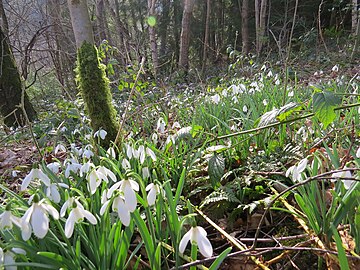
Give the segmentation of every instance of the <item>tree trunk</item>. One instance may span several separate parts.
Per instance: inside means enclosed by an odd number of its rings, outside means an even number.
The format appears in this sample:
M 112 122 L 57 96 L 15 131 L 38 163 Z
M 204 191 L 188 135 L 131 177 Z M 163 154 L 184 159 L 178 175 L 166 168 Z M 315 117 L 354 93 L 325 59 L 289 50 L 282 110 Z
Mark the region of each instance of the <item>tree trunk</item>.
M 101 44 L 102 41 L 107 40 L 108 40 L 107 36 L 106 23 L 104 0 L 97 0 L 96 5 L 96 11 L 97 27 L 98 33 L 96 33 L 98 44 Z
M 181 14 L 180 10 L 181 10 L 180 0 L 174 0 L 172 3 L 173 6 L 174 20 L 173 34 L 174 38 L 174 47 L 175 53 L 174 51 L 176 62 L 177 64 L 179 60 L 180 45 L 179 44 L 180 37 L 180 33 L 179 29 L 181 29 Z
M 28 120 L 33 121 L 36 117 L 36 113 L 32 106 L 24 89 L 16 63 L 11 50 L 7 36 L 4 33 L 0 26 L 0 53 L 1 57 L 0 70 L 0 112 L 4 119 L 5 125 L 9 127 L 23 126 L 28 122 L 23 112 L 23 108 L 25 110 Z
M 360 8 L 360 4 L 358 4 L 358 0 L 352 0 L 352 31 L 353 35 L 356 35 L 357 31 L 357 27 L 359 18 Z
M 242 23 L 241 27 L 242 47 L 242 53 L 247 55 L 250 51 L 249 36 L 249 0 L 244 0 L 242 1 L 241 14 L 241 19 Z
M 188 71 L 189 65 L 189 55 L 190 33 L 190 23 L 194 4 L 194 0 L 184 0 L 184 8 L 182 22 L 180 41 L 179 63 L 179 67 L 185 71 L 186 72 Z
M 97 50 L 94 44 L 94 39 L 86 0 L 68 0 L 68 4 L 77 47 L 78 51 L 77 70 L 79 78 L 79 85 L 91 122 L 91 126 L 94 132 L 102 128 L 107 131 L 107 136 L 102 142 L 103 147 L 109 147 L 110 141 L 114 141 L 116 137 L 118 128 L 118 124 L 116 120 L 116 112 L 112 104 L 112 98 L 108 80 L 105 71 L 105 66 L 100 64 Z
M 256 51 L 258 56 L 259 56 L 261 52 L 263 47 L 266 29 L 266 16 L 267 4 L 267 0 L 255 0 L 255 18 L 256 38 Z
M 207 5 L 206 3 L 207 8 L 205 26 L 204 43 L 203 48 L 202 67 L 202 74 L 204 74 L 207 60 L 207 48 L 209 45 L 209 27 L 210 21 L 211 5 L 211 1 L 209 0 L 207 0 Z
M 167 33 L 169 22 L 170 24 L 170 19 L 169 15 L 170 11 L 170 4 L 168 0 L 162 0 L 162 9 L 163 7 L 161 19 L 159 23 L 159 31 L 160 47 L 159 52 L 160 58 L 165 56 L 166 51 Z
M 0 27 L 2 28 L 5 35 L 9 35 L 8 34 L 9 29 L 8 22 L 3 5 L 3 1 L 1 0 L 0 1 Z
M 154 77 L 156 78 L 158 66 L 159 66 L 158 61 L 157 43 L 156 38 L 156 33 L 155 28 L 156 24 L 154 25 L 149 25 L 148 27 L 149 31 L 150 47 L 151 51 Z M 155 6 L 156 0 L 148 0 L 148 16 L 150 17 L 154 17 L 156 18 L 155 10 Z

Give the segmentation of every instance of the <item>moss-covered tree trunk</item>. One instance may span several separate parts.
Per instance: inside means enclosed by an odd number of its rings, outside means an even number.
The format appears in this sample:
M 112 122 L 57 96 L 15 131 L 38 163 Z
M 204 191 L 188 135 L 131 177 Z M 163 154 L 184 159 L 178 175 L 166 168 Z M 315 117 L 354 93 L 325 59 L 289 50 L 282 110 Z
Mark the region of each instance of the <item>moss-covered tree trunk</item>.
M 94 38 L 86 0 L 68 0 L 68 4 L 77 47 L 77 54 L 78 58 L 77 63 L 77 73 L 80 91 L 81 91 L 86 107 L 86 109 L 91 121 L 91 126 L 94 132 L 95 132 L 101 128 L 108 132 L 106 138 L 102 142 L 102 146 L 107 147 L 110 142 L 115 140 L 118 128 L 118 124 L 116 118 L 116 112 L 112 104 L 112 98 L 108 80 L 106 76 L 104 65 L 101 64 L 98 57 L 98 52 L 94 44 Z
M 36 113 L 25 91 L 24 91 L 22 82 L 8 40 L 1 27 L 0 28 L 0 102 L 0 112 L 4 119 L 5 126 L 11 127 L 22 126 L 26 124 L 26 119 L 23 113 L 22 105 L 22 93 L 23 95 L 23 105 L 30 122 L 36 118 Z

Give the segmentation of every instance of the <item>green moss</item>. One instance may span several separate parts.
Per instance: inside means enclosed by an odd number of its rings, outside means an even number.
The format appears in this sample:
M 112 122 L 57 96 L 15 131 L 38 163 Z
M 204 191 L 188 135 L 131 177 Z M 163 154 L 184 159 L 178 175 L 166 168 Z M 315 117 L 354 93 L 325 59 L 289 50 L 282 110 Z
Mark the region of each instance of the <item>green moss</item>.
M 118 128 L 118 123 L 116 119 L 116 111 L 112 104 L 112 98 L 108 79 L 105 72 L 105 66 L 100 63 L 98 56 L 98 52 L 95 46 L 86 42 L 78 49 L 77 76 L 78 84 L 86 105 L 86 108 L 91 121 L 91 126 L 94 132 L 101 128 L 107 131 L 107 135 L 104 141 L 102 141 L 102 146 L 107 147 L 111 141 L 115 140 Z

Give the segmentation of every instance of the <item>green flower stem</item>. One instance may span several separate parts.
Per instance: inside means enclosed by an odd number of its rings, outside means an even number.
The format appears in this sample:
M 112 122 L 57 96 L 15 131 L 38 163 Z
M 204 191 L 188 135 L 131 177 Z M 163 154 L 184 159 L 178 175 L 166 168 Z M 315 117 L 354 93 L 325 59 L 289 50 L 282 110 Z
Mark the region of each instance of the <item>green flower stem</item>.
M 191 257 L 192 261 L 196 261 L 197 259 L 197 254 L 198 248 L 197 244 L 193 243 L 191 243 Z M 192 266 L 191 268 L 190 266 L 190 270 L 196 270 L 196 266 Z

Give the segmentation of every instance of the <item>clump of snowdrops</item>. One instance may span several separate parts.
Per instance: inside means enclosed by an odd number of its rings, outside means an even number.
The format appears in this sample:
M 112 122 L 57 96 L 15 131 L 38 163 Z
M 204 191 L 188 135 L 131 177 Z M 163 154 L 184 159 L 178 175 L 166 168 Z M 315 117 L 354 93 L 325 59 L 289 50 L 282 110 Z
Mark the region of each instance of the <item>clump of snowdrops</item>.
M 71 144 L 68 148 L 61 144 L 55 147 L 55 157 L 60 152 L 66 153 L 66 159 L 62 161 L 55 159 L 49 164 L 35 164 L 22 182 L 20 195 L 1 185 L 6 194 L 6 204 L 0 206 L 0 267 L 7 269 L 15 269 L 19 266 L 29 269 L 38 268 L 63 269 L 126 269 L 130 264 L 135 270 L 140 264 L 151 269 L 159 269 L 170 266 L 164 258 L 171 257 L 177 267 L 183 262 L 197 260 L 196 246 L 204 257 L 211 257 L 214 253 L 205 230 L 196 224 L 194 214 L 180 216 L 178 209 L 183 203 L 180 198 L 184 184 L 187 168 L 182 169 L 176 189 L 172 188 L 170 176 L 165 168 L 157 168 L 158 160 L 162 152 L 153 145 L 140 141 L 130 140 L 119 149 L 114 147 L 107 149 L 98 148 L 97 154 L 92 145 L 81 147 Z M 106 130 L 100 130 L 94 133 L 95 140 L 99 141 L 105 138 Z M 186 248 L 189 240 L 192 244 L 191 257 L 186 256 Z M 191 225 L 184 234 L 183 226 L 191 220 Z M 216 260 L 212 269 L 221 262 Z M 140 249 L 144 250 L 143 255 L 138 255 Z

